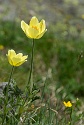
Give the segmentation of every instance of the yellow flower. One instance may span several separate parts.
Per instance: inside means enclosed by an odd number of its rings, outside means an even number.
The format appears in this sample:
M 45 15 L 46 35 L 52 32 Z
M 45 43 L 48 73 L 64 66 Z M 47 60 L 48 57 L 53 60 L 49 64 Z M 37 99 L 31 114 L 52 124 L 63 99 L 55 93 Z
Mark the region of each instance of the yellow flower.
M 70 101 L 66 102 L 64 100 L 63 104 L 64 102 L 65 107 L 72 107 L 72 103 Z
M 29 25 L 27 24 L 22 20 L 21 23 L 21 27 L 24 32 L 28 38 L 38 39 L 42 37 L 47 30 L 46 28 L 45 21 L 46 20 L 42 20 L 39 22 L 37 18 L 35 16 L 31 18 Z
M 4 46 L 2 45 L 0 45 L 0 50 L 3 50 L 4 48 Z
M 26 60 L 27 62 L 26 58 L 27 60 L 28 55 L 24 56 L 23 55 L 22 53 L 15 54 L 17 53 L 12 49 L 10 50 L 8 50 L 8 54 L 6 54 L 8 58 L 9 63 L 14 66 L 19 66 L 25 62 Z

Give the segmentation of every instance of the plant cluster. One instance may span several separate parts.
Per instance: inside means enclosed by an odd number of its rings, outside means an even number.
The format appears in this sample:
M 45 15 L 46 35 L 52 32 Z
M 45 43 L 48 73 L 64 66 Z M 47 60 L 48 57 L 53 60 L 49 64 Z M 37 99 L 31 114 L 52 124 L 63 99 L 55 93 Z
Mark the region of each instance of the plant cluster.
M 37 18 L 35 16 L 31 18 L 29 25 L 27 24 L 23 21 L 21 21 L 21 27 L 24 32 L 28 38 L 32 39 L 32 47 L 31 56 L 30 71 L 28 75 L 29 76 L 25 89 L 22 91 L 17 85 L 17 84 L 13 78 L 14 71 L 15 67 L 17 67 L 21 65 L 27 61 L 28 55 L 23 56 L 23 53 L 20 53 L 16 54 L 16 52 L 12 49 L 8 50 L 8 52 L 6 55 L 8 59 L 9 64 L 12 66 L 8 82 L 1 86 L 0 101 L 0 124 L 3 125 L 46 125 L 72 125 L 83 124 L 84 116 L 83 112 L 79 113 L 78 110 L 79 110 L 80 102 L 78 98 L 74 103 L 72 100 L 62 100 L 61 103 L 57 101 L 55 107 L 51 106 L 54 102 L 54 100 L 50 99 L 50 92 L 47 96 L 46 94 L 47 82 L 49 80 L 50 76 L 50 69 L 49 72 L 49 76 L 43 79 L 44 83 L 44 84 L 43 88 L 41 92 L 41 96 L 39 96 L 39 89 L 34 82 L 33 71 L 34 59 L 33 61 L 34 53 L 34 47 L 36 43 L 35 42 L 36 39 L 40 39 L 44 34 L 47 31 L 45 23 L 45 20 L 41 20 L 41 22 L 39 22 Z M 35 102 L 39 103 L 42 105 L 35 105 Z M 40 101 L 36 100 L 39 99 Z M 55 100 L 58 101 L 59 99 Z M 1 48 L 2 50 L 2 45 Z M 47 97 L 47 102 L 46 100 Z M 63 114 L 60 113 L 62 112 Z M 45 97 L 45 101 L 44 99 Z

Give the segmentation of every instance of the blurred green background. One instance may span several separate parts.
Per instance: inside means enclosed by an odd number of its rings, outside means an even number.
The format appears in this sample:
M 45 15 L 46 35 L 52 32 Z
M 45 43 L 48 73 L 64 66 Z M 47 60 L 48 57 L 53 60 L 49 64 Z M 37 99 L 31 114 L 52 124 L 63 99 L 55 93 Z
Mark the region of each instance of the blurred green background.
M 21 88 L 24 88 L 24 84 L 25 84 L 28 78 L 28 75 L 30 67 L 30 59 L 32 43 L 31 44 L 32 40 L 27 38 L 25 34 L 23 32 L 20 25 L 21 21 L 22 20 L 23 20 L 27 23 L 29 22 L 32 16 L 36 16 L 39 20 L 44 19 L 45 19 L 48 31 L 45 34 L 41 39 L 35 41 L 34 65 L 34 81 L 37 85 L 41 86 L 43 78 L 44 80 L 47 75 L 48 77 L 48 83 L 47 83 L 51 90 L 53 90 L 53 87 L 57 88 L 55 90 L 57 96 L 58 94 L 60 98 L 74 98 L 74 97 L 83 99 L 84 95 L 84 41 L 84 1 L 82 0 L 28 0 L 19 0 L 21 1 L 13 0 L 0 0 L 0 73 L 0 82 L 7 81 L 8 81 L 9 75 L 11 70 L 11 66 L 9 64 L 7 59 L 6 54 L 8 51 L 8 49 L 14 49 L 18 54 L 18 52 L 22 52 L 29 55 L 28 61 L 21 66 L 15 69 L 13 77 L 17 83 Z M 1 46 L 2 44 L 4 47 L 3 49 Z

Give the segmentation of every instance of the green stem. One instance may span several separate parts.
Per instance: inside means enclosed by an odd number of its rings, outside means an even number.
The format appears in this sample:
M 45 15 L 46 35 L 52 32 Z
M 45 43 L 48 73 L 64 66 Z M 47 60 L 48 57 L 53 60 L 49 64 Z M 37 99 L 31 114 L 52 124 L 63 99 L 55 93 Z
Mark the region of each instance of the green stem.
M 32 82 L 31 85 L 30 82 L 31 78 L 31 77 L 33 73 L 33 62 L 34 50 L 34 40 L 33 38 L 32 47 L 31 60 L 31 64 L 29 77 L 27 86 L 28 88 L 29 83 L 30 85 L 30 91 L 32 91 L 33 86 Z
M 11 72 L 9 78 L 7 86 L 6 95 L 7 103 L 8 101 L 8 93 L 9 85 L 11 81 L 12 75 L 14 70 L 14 66 L 12 66 Z
M 14 66 L 12 66 L 11 72 L 9 77 L 8 84 L 9 85 L 11 80 L 14 69 Z
M 5 120 L 6 120 L 6 116 L 7 112 L 6 113 L 8 102 L 8 96 L 9 84 L 10 84 L 12 75 L 14 70 L 14 66 L 12 66 L 11 72 L 9 78 L 6 91 L 6 101 L 4 105 L 4 115 L 2 121 L 2 125 L 3 125 Z
M 72 108 L 71 106 L 70 118 L 70 125 L 72 125 Z

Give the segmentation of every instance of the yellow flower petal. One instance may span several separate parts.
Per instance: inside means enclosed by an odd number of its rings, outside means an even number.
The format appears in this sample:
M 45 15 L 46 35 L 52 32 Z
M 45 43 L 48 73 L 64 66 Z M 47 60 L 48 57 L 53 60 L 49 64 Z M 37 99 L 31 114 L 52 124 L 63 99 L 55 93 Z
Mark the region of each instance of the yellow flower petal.
M 30 21 L 29 26 L 32 26 L 30 27 L 38 25 L 39 22 L 37 18 L 35 17 L 36 16 L 32 17 Z
M 13 66 L 17 66 L 18 63 L 21 62 L 21 58 L 14 57 L 12 58 Z
M 8 56 L 10 56 L 10 58 L 15 57 L 13 56 L 17 56 L 16 55 L 15 51 L 11 49 L 11 50 L 8 51 Z
M 13 66 L 13 63 L 10 57 L 8 55 L 8 60 L 11 66 L 12 64 Z
M 63 104 L 64 102 L 65 107 L 67 107 L 67 104 L 64 100 Z
M 21 23 L 21 27 L 24 32 L 27 33 L 29 26 L 30 25 L 26 24 L 22 19 Z
M 22 58 L 23 54 L 21 53 L 20 53 L 16 55 L 16 58 Z
M 17 63 L 16 66 L 20 66 L 21 65 L 28 60 L 24 60 L 22 61 Z
M 71 107 L 72 105 L 70 101 L 68 101 L 67 104 L 68 107 Z
M 45 24 L 45 20 L 41 20 L 40 24 L 39 28 L 40 26 L 40 32 L 44 32 L 46 27 Z
M 38 36 L 39 32 L 39 31 L 34 28 L 29 27 L 28 32 L 29 32 L 29 36 L 30 38 L 34 38 L 34 39 Z
M 46 28 L 46 30 L 37 36 L 36 39 L 38 39 L 42 37 L 47 30 Z
M 21 59 L 21 61 L 26 60 L 28 58 L 28 54 L 27 56 L 23 56 Z

